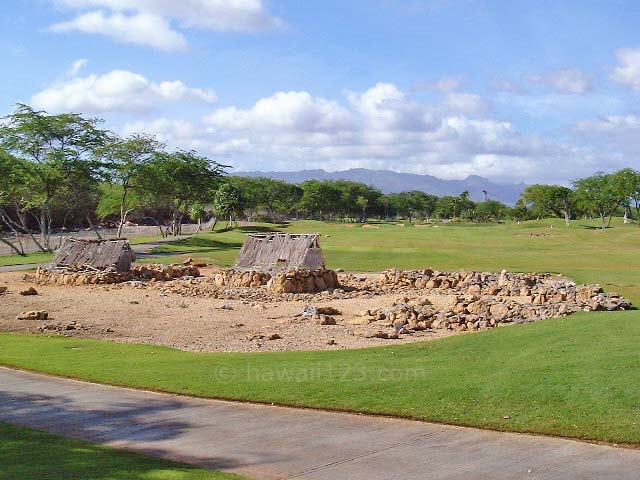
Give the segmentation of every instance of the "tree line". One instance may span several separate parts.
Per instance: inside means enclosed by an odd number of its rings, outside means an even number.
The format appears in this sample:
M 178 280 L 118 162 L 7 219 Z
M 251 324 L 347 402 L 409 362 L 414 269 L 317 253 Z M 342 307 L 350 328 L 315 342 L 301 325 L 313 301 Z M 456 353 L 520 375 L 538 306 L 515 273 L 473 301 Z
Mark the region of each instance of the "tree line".
M 387 194 L 367 184 L 342 180 L 325 181 L 311 180 L 296 184 L 265 178 L 234 177 L 226 174 L 227 166 L 189 150 L 166 151 L 166 146 L 150 135 L 138 134 L 123 138 L 100 127 L 102 120 L 71 113 L 52 115 L 20 103 L 12 114 L 5 116 L 0 127 L 0 240 L 16 253 L 24 254 L 23 238 L 31 238 L 41 251 L 51 251 L 54 233 L 77 227 L 92 228 L 100 238 L 98 225 L 107 223 L 116 227 L 119 237 L 128 222 L 156 225 L 162 235 L 178 235 L 185 220 L 196 222 L 212 219 L 214 228 L 219 219 L 231 224 L 242 218 L 275 222 L 302 218 L 335 221 L 363 222 L 373 218 L 381 220 L 404 219 L 408 221 L 451 220 L 490 222 L 551 217 L 562 217 L 568 222 L 581 217 L 600 218 L 603 229 L 609 225 L 613 216 L 622 215 L 627 219 L 640 218 L 640 173 L 631 169 L 624 169 L 614 173 L 600 173 L 575 181 L 572 188 L 556 185 L 532 185 L 526 188 L 514 208 L 490 199 L 479 202 L 471 201 L 468 191 L 456 196 L 434 196 L 418 190 Z

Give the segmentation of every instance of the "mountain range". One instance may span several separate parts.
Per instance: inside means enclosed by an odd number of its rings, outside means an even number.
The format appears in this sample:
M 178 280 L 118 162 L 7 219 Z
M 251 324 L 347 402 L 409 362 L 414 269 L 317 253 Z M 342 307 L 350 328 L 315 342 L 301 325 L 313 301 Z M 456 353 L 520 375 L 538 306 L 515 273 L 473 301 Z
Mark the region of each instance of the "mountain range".
M 384 193 L 397 193 L 402 191 L 419 190 L 429 194 L 440 196 L 451 195 L 457 196 L 464 191 L 468 191 L 471 199 L 475 201 L 482 201 L 485 197 L 485 191 L 488 198 L 512 205 L 517 201 L 526 184 L 522 183 L 511 183 L 507 184 L 497 183 L 481 176 L 471 175 L 461 180 L 445 180 L 429 175 L 394 172 L 389 170 L 375 170 L 359 168 L 330 172 L 322 169 L 291 171 L 277 171 L 263 172 L 255 171 L 235 172 L 231 175 L 251 177 L 264 177 L 294 183 L 300 183 L 309 179 L 326 180 L 345 180 L 364 183 L 376 187 Z

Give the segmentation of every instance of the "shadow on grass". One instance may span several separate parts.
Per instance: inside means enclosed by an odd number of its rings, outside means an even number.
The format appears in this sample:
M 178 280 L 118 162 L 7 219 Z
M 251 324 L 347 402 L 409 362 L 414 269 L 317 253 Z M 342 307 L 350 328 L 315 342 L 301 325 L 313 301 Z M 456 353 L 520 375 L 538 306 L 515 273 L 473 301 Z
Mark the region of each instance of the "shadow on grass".
M 45 428 L 53 433 L 64 434 L 72 431 L 74 436 L 96 443 L 125 442 L 135 449 L 137 442 L 145 442 L 144 453 L 158 457 L 166 457 L 172 453 L 160 447 L 163 443 L 184 436 L 199 425 L 192 423 L 188 414 L 180 414 L 188 405 L 183 401 L 170 398 L 139 401 L 131 400 L 105 401 L 91 409 L 74 405 L 74 399 L 61 395 L 26 395 L 3 392 L 0 397 L 3 407 L 2 420 L 24 424 L 34 428 Z M 208 475 L 196 467 L 103 447 L 84 441 L 61 438 L 46 432 L 0 423 L 0 463 L 3 467 L 2 479 L 46 478 L 50 480 L 75 479 L 109 480 L 118 479 L 221 479 L 240 478 L 212 472 Z M 183 456 L 185 461 L 209 468 L 226 469 L 240 466 L 236 460 L 213 455 Z M 154 442 L 151 448 L 147 442 Z

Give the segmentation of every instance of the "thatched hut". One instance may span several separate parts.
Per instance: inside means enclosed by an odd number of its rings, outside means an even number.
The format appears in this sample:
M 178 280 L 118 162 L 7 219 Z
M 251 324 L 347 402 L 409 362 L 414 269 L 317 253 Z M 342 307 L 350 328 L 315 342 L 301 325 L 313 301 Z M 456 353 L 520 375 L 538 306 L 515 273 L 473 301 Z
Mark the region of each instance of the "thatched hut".
M 319 244 L 319 233 L 309 234 L 268 233 L 269 234 L 250 234 L 241 249 L 236 261 L 235 268 L 241 269 L 274 272 L 301 269 L 313 270 L 324 269 L 324 257 Z
M 109 268 L 114 268 L 119 272 L 128 272 L 131 268 L 132 261 L 135 261 L 135 253 L 131 248 L 127 240 L 120 239 L 114 240 L 80 240 L 71 238 L 67 238 L 60 248 L 57 251 L 53 260 L 50 265 L 50 269 L 59 268 L 65 268 L 73 270 L 92 269 L 102 270 Z

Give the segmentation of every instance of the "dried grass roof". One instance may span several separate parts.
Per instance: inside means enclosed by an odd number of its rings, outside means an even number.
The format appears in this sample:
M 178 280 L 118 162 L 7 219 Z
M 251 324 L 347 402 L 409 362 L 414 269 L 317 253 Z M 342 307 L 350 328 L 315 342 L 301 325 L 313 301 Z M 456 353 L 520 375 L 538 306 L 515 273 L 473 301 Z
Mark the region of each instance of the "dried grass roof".
M 274 271 L 300 269 L 314 270 L 324 268 L 324 257 L 319 244 L 319 233 L 307 234 L 269 233 L 267 234 L 250 234 L 241 249 L 236 261 L 235 268 L 264 271 Z
M 71 238 L 67 238 L 63 244 L 57 251 L 53 260 L 50 265 L 50 269 L 59 267 L 75 269 L 90 268 L 102 270 L 111 267 L 115 267 L 118 272 L 130 271 L 132 262 L 135 260 L 135 254 L 132 250 L 127 240 L 120 239 L 114 240 L 79 240 Z

